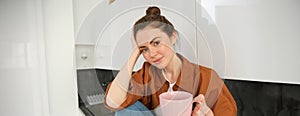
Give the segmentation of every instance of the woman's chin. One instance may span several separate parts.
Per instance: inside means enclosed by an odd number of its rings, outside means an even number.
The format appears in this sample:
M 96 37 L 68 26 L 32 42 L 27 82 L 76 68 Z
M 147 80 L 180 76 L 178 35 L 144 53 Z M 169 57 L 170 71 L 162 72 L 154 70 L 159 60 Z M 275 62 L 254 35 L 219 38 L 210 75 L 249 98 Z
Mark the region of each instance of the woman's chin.
M 164 66 L 160 63 L 153 63 L 152 66 L 153 64 L 156 68 L 160 69 L 164 69 Z

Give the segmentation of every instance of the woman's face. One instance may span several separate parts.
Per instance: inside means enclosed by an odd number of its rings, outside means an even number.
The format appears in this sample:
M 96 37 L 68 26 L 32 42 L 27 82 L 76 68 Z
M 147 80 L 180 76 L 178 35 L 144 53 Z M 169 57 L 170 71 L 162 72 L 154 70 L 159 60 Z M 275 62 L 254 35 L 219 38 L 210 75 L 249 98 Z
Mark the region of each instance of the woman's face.
M 160 30 L 162 29 L 157 28 L 153 28 L 148 26 L 141 30 L 137 31 L 136 36 L 136 41 L 139 48 L 142 54 L 146 61 L 147 61 L 151 64 L 161 69 L 166 67 L 174 56 L 175 54 L 174 50 L 173 45 L 176 41 L 176 32 L 174 32 L 170 37 L 164 32 Z

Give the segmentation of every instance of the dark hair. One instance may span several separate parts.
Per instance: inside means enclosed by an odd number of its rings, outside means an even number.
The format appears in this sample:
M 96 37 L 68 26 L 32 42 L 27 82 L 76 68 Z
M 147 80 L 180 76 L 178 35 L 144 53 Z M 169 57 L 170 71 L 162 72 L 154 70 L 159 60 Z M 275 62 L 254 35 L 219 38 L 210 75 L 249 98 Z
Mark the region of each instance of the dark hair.
M 145 27 L 150 26 L 154 28 L 159 28 L 169 36 L 171 36 L 174 31 L 175 31 L 174 27 L 171 22 L 170 22 L 163 16 L 162 16 L 159 8 L 155 6 L 151 6 L 153 7 L 148 7 L 148 9 L 146 11 L 146 15 L 141 18 L 137 21 L 135 23 L 133 29 L 134 38 L 136 38 L 136 34 L 138 30 L 144 29 Z

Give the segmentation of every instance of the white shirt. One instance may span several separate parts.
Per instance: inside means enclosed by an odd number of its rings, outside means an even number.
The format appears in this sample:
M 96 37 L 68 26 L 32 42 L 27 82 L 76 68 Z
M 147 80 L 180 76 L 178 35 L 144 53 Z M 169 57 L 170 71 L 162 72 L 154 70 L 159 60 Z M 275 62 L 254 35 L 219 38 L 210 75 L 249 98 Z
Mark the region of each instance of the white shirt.
M 169 78 L 166 77 L 164 69 L 162 69 L 162 73 L 164 77 L 169 83 L 169 87 L 168 92 L 172 92 L 173 91 L 173 87 L 176 83 L 178 81 L 176 81 L 173 83 L 169 82 L 171 81 L 167 79 Z
M 169 87 L 168 92 L 173 92 L 173 87 L 176 83 L 178 81 L 173 82 L 175 83 L 170 83 L 170 82 L 167 78 L 165 74 L 165 72 L 166 71 L 162 70 L 162 73 L 164 77 L 169 83 Z M 156 116 L 162 116 L 160 105 L 159 105 L 154 109 L 153 109 L 152 113 Z

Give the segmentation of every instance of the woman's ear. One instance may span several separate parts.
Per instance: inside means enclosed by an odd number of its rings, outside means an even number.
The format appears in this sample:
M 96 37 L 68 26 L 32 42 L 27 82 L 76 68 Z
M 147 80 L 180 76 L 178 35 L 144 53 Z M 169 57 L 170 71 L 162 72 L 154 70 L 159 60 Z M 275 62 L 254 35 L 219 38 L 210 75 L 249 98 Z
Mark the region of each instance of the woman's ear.
M 178 35 L 177 32 L 178 31 L 174 31 L 171 36 L 171 43 L 174 45 L 176 43 L 177 39 L 176 39 Z

